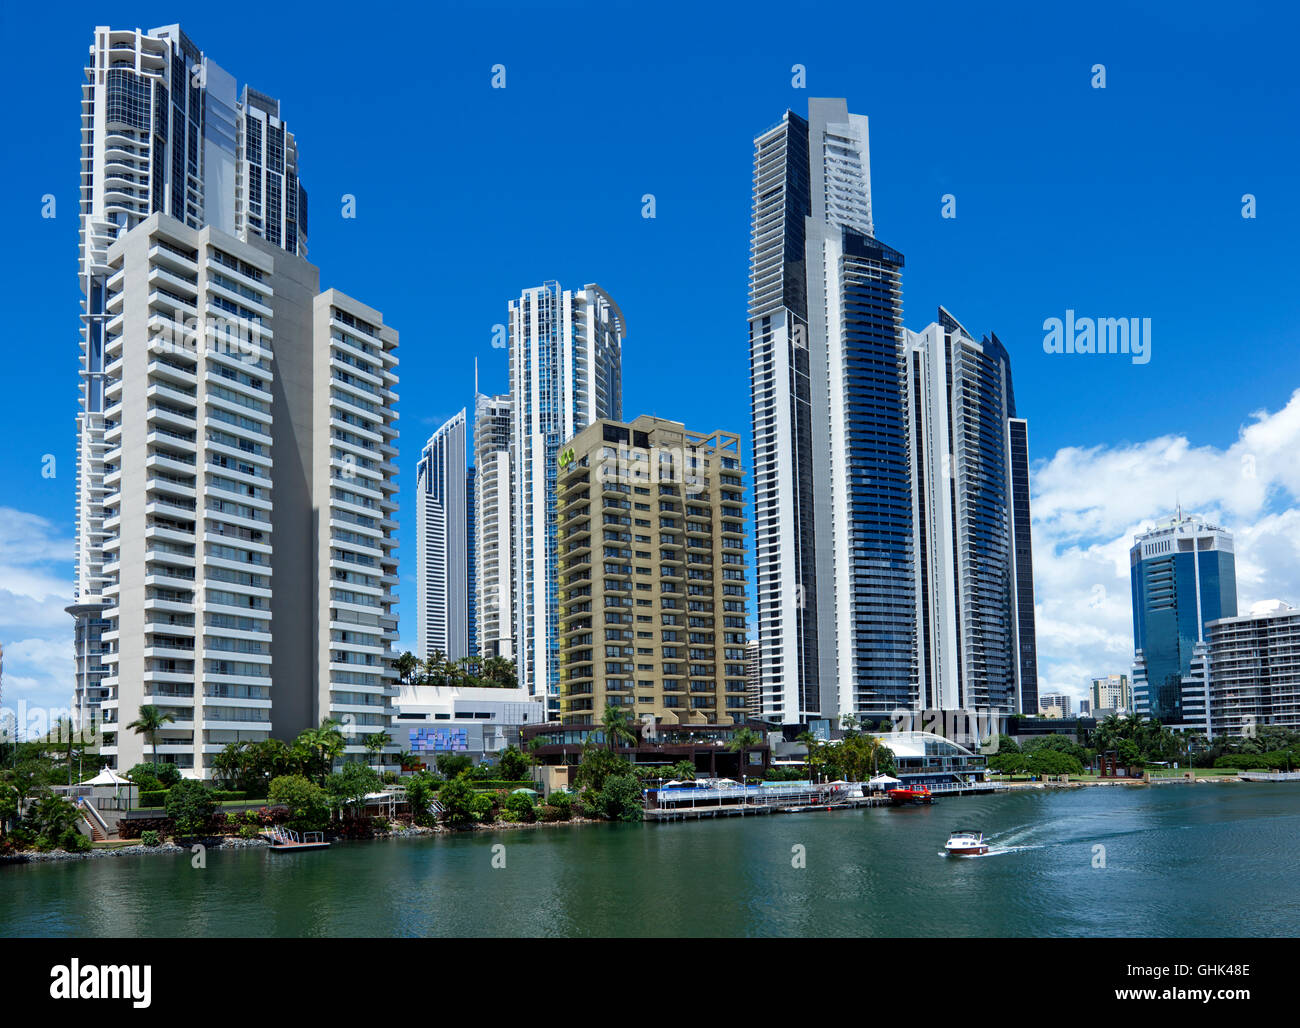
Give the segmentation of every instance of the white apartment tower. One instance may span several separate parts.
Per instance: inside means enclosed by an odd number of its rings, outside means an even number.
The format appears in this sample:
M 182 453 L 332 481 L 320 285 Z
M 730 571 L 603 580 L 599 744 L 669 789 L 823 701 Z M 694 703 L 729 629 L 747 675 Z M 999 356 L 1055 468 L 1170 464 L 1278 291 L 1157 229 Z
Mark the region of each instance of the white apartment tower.
M 477 646 L 480 656 L 513 658 L 512 621 L 514 606 L 512 547 L 512 501 L 510 448 L 511 404 L 509 395 L 489 396 L 476 392 L 473 442 L 476 478 L 474 517 L 475 591 Z
M 76 677 L 73 710 L 79 724 L 94 718 L 107 694 L 103 656 L 104 471 L 105 341 L 107 252 L 118 237 L 158 211 L 196 229 L 207 225 L 243 239 L 256 234 L 300 257 L 306 255 L 307 198 L 297 176 L 297 144 L 279 117 L 278 103 L 246 88 L 242 100 L 237 96 L 235 80 L 195 46 L 175 24 L 146 31 L 96 27 L 85 70 L 82 103 L 80 234 L 80 277 L 84 296 L 76 480 L 77 556 L 75 602 L 68 609 L 75 619 Z
M 245 243 L 210 226 L 196 229 L 155 213 L 112 243 L 106 255 L 104 345 L 104 659 L 104 756 L 122 770 L 152 756 L 147 741 L 124 727 L 145 703 L 157 705 L 175 718 L 161 731 L 156 757 L 208 776 L 214 755 L 229 743 L 291 737 L 328 716 L 340 722 L 348 742 L 345 758 L 361 757 L 365 735 L 388 727 L 397 684 L 391 665 L 395 621 L 395 334 L 378 312 L 334 290 L 319 292 L 317 268 L 254 236 Z
M 1024 421 L 1016 418 L 1009 354 L 994 334 L 978 341 L 942 307 L 937 321 L 920 332 L 907 332 L 907 418 L 912 466 L 912 511 L 918 659 L 919 703 L 925 708 L 1035 714 L 1038 710 L 1035 631 L 1029 529 L 1027 433 Z
M 461 659 L 471 654 L 469 566 L 472 542 L 469 536 L 468 478 L 466 468 L 467 420 L 464 408 L 436 430 L 424 447 L 417 468 L 417 604 L 419 657 L 427 658 L 438 652 L 451 661 Z
M 621 309 L 601 287 L 589 283 L 580 291 L 565 290 L 554 281 L 526 290 L 509 305 L 510 395 L 512 406 L 511 448 L 513 472 L 513 544 L 515 608 L 512 631 L 519 684 L 535 697 L 545 697 L 556 707 L 559 693 L 556 574 L 556 481 L 559 446 L 597 419 L 621 420 L 621 350 L 626 330 Z

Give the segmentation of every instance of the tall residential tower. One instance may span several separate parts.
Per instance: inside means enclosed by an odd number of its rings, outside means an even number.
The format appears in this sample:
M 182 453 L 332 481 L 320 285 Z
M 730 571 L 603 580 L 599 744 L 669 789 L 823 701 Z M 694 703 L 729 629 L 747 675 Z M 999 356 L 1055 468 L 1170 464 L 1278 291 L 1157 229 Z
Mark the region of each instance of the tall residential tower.
M 76 583 L 74 604 L 76 669 L 74 713 L 80 722 L 94 718 L 106 697 L 102 607 L 107 576 L 104 570 L 105 415 L 108 250 L 119 236 L 159 211 L 196 230 L 207 225 L 244 240 L 257 235 L 295 255 L 306 256 L 307 195 L 299 180 L 297 144 L 280 117 L 279 102 L 246 87 L 239 95 L 234 78 L 207 56 L 175 24 L 146 31 L 96 27 L 85 70 L 81 108 L 80 279 L 84 296 L 80 345 L 81 386 L 76 475 Z
M 464 408 L 436 430 L 423 449 L 417 467 L 417 590 L 418 656 L 424 659 L 438 652 L 451 661 L 467 657 L 475 649 L 470 636 L 471 607 L 469 577 L 472 545 L 468 489 L 472 481 L 466 468 L 467 421 Z
M 755 139 L 749 307 L 758 643 L 763 716 L 787 723 L 849 714 L 875 719 L 915 703 L 915 591 L 912 556 L 912 508 L 904 391 L 905 363 L 901 291 L 902 255 L 874 238 L 867 118 L 849 113 L 845 100 L 811 99 L 807 120 L 792 112 Z
M 513 633 L 518 681 L 533 697 L 546 697 L 552 709 L 558 704 L 559 690 L 556 571 L 556 500 L 557 460 L 560 444 L 600 418 L 621 419 L 621 351 L 626 329 L 621 309 L 601 287 L 591 283 L 578 291 L 564 290 L 556 281 L 526 290 L 509 305 L 510 389 L 512 428 L 513 503 L 512 507 L 515 610 Z

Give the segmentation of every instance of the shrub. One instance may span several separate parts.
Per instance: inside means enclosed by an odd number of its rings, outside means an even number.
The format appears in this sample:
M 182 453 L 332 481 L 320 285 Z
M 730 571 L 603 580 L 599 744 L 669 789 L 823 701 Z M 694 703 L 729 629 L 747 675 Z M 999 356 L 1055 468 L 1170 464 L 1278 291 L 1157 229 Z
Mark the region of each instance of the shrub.
M 439 791 L 438 798 L 444 809 L 448 820 L 455 823 L 465 823 L 478 819 L 476 804 L 481 797 L 491 806 L 490 798 L 477 796 L 466 777 L 458 777 L 443 785 Z
M 633 774 L 611 775 L 598 795 L 596 807 L 603 816 L 610 820 L 624 821 L 629 822 L 642 820 L 643 813 L 641 785 Z
M 141 841 L 145 846 L 156 847 L 161 844 L 161 838 L 159 832 L 155 830 L 146 830 L 141 833 Z
M 473 818 L 481 822 L 489 823 L 495 819 L 495 804 L 492 796 L 483 793 L 479 793 L 474 795 L 470 805 Z
M 382 779 L 385 784 L 394 784 L 399 782 L 401 777 L 397 771 L 387 770 L 382 773 Z
M 241 839 L 254 839 L 260 837 L 260 830 L 258 826 L 251 824 L 245 824 L 239 827 L 238 834 Z
M 302 775 L 279 776 L 271 781 L 269 792 L 272 803 L 285 807 L 287 826 L 296 831 L 315 831 L 323 829 L 328 822 L 330 811 L 329 801 L 325 791 Z
M 139 806 L 143 808 L 148 807 L 164 807 L 169 793 L 167 789 L 143 791 L 139 792 Z
M 441 754 L 436 757 L 435 764 L 439 774 L 448 779 L 454 779 L 461 773 L 469 771 L 472 765 L 471 759 L 463 754 Z
M 247 794 L 242 791 L 218 790 L 211 790 L 211 796 L 214 802 L 232 802 L 246 800 Z
M 560 814 L 559 820 L 567 820 L 572 816 L 573 798 L 567 791 L 557 790 L 552 792 L 545 803 Z
M 211 791 L 199 781 L 186 780 L 178 783 L 167 791 L 166 802 L 166 813 L 174 821 L 177 834 L 187 836 L 199 834 L 209 829 L 216 807 Z
M 531 823 L 537 819 L 537 810 L 531 794 L 524 792 L 514 792 L 507 796 L 502 805 L 503 812 L 509 820 Z
M 420 771 L 411 776 L 406 783 L 406 793 L 413 820 L 416 824 L 425 825 L 431 824 L 433 819 L 428 808 L 436 794 L 436 784 L 432 775 L 425 771 Z
M 375 831 L 380 832 L 386 832 L 390 830 L 391 824 L 388 818 L 384 816 L 375 816 L 372 820 L 372 824 Z

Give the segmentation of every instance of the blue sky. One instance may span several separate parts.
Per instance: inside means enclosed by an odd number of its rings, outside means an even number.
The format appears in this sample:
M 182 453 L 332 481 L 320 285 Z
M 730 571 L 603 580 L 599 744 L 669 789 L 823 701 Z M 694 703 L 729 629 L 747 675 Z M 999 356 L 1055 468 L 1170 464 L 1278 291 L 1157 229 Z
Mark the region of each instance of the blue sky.
M 877 236 L 905 254 L 905 321 L 919 330 L 943 303 L 975 334 L 995 330 L 1011 352 L 1019 413 L 1030 419 L 1043 676 L 1047 686 L 1080 691 L 1082 676 L 1124 669 L 1131 654 L 1124 540 L 1178 498 L 1237 532 L 1243 603 L 1273 595 L 1300 604 L 1296 448 L 1300 443 L 1296 316 L 1300 85 L 1292 67 L 1297 15 L 1250 5 L 1178 4 L 1140 12 L 1109 4 L 1008 6 L 749 5 L 727 12 L 700 5 L 441 6 L 395 14 L 385 6 L 258 7 L 232 19 L 221 5 L 75 4 L 5 10 L 6 38 L 40 41 L 11 50 L 3 70 L 24 133 L 5 170 L 13 203 L 6 270 L 10 317 L 0 398 L 0 641 L 6 645 L 6 701 L 64 702 L 69 691 L 71 549 L 78 323 L 77 212 L 80 74 L 94 24 L 146 28 L 174 22 L 239 81 L 278 98 L 298 141 L 310 203 L 310 256 L 333 285 L 380 309 L 401 334 L 402 637 L 415 640 L 411 509 L 418 446 L 441 421 L 471 401 L 475 357 L 484 391 L 505 391 L 506 357 L 490 343 L 510 297 L 545 280 L 604 285 L 625 311 L 624 415 L 649 413 L 749 434 L 746 299 L 752 137 L 813 96 L 842 96 L 870 118 L 873 202 Z M 1152 318 L 1153 360 L 1044 354 L 1042 322 L 1070 308 L 1082 315 Z M 341 218 L 342 194 L 356 196 L 356 220 Z M 657 218 L 641 218 L 642 194 L 655 194 Z M 940 218 L 942 195 L 956 196 L 956 219 Z M 506 65 L 506 89 L 490 88 L 494 64 Z M 1091 88 L 1093 64 L 1106 65 L 1106 89 Z M 807 89 L 791 88 L 793 64 L 805 65 Z M 1244 193 L 1256 196 L 1257 218 L 1241 218 Z M 57 217 L 40 217 L 45 193 L 57 197 Z M 41 477 L 43 455 L 56 455 L 56 477 Z

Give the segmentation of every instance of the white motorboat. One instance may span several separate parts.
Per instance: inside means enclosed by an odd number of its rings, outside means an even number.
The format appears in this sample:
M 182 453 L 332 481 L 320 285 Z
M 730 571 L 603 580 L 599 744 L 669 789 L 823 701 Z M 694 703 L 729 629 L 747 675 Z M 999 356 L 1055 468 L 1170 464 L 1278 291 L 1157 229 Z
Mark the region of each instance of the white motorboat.
M 945 852 L 949 855 L 980 855 L 988 852 L 989 846 L 984 842 L 982 832 L 970 830 L 958 830 L 951 833 L 950 837 L 945 845 Z

